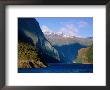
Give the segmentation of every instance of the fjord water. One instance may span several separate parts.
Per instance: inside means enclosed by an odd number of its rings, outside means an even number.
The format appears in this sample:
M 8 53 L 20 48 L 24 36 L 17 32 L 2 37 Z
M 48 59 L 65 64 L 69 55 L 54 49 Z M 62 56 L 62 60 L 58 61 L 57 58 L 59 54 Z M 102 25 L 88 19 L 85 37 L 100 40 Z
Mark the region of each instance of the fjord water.
M 93 73 L 93 64 L 49 64 L 49 66 L 45 68 L 20 68 L 18 69 L 18 73 Z

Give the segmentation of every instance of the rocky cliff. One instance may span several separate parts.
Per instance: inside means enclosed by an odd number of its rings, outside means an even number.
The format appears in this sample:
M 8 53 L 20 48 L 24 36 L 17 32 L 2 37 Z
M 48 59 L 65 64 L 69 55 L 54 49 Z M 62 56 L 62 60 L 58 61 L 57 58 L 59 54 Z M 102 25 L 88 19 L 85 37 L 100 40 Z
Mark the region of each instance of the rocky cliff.
M 24 43 L 24 48 L 26 47 L 25 43 L 26 44 L 33 46 L 36 50 L 37 48 L 38 54 L 39 52 L 40 58 L 41 56 L 43 60 L 41 61 L 45 63 L 58 62 L 60 61 L 59 54 L 58 52 L 45 37 L 40 27 L 38 21 L 37 23 L 36 19 L 32 18 L 18 18 L 18 44 L 23 43 Z
M 78 63 L 87 64 L 92 64 L 93 62 L 93 46 L 92 46 L 85 48 L 81 48 L 78 52 L 77 58 L 75 59 L 74 63 Z

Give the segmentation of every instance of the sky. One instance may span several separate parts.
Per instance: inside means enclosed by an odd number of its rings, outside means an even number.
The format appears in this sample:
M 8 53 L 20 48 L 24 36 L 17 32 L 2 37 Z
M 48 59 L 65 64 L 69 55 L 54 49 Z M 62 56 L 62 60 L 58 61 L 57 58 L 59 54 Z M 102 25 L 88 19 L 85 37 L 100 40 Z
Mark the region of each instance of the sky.
M 93 37 L 93 18 L 91 17 L 40 17 L 35 19 L 38 21 L 43 32 L 46 32 L 44 31 L 49 32 L 62 33 L 63 31 L 63 34 L 72 36 L 83 37 Z

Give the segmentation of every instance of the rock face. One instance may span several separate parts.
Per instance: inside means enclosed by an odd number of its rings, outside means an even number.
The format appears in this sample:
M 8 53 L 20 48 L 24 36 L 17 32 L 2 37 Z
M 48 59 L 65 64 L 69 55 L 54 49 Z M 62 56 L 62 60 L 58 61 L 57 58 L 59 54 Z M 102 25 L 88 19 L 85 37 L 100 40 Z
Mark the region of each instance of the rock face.
M 78 52 L 78 54 L 76 60 L 73 62 L 76 63 L 88 64 L 92 64 L 93 62 L 93 47 L 91 46 L 86 48 L 81 48 Z
M 37 23 L 36 19 L 32 18 L 18 18 L 18 38 L 19 42 L 24 42 L 32 45 L 36 47 L 34 48 L 37 48 L 39 53 L 44 60 L 45 63 L 58 62 L 60 61 L 59 54 L 58 52 L 45 37 L 40 27 L 38 21 Z

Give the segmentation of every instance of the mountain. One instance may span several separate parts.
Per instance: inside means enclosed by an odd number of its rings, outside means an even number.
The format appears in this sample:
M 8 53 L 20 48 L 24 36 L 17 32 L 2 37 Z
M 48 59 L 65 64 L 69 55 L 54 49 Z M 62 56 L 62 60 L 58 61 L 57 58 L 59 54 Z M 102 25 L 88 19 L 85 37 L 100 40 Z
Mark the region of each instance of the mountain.
M 93 46 L 92 45 L 86 48 L 80 48 L 82 49 L 78 50 L 78 54 L 76 58 L 73 62 L 76 63 L 88 64 L 92 64 L 93 62 Z
M 93 37 L 87 37 L 88 39 L 92 39 L 93 41 Z
M 74 36 L 70 35 L 67 35 L 62 32 L 56 32 L 43 30 L 44 35 L 48 38 L 68 38 L 66 37 L 71 38 L 75 37 Z
M 84 38 L 80 37 L 73 36 L 71 35 L 66 35 L 62 33 L 64 32 L 57 32 L 59 33 L 51 32 L 47 31 L 49 32 L 44 32 L 44 34 L 48 41 L 51 41 L 49 42 L 53 45 L 59 45 L 59 46 L 72 44 L 79 43 L 79 44 L 88 46 L 92 44 L 93 38 L 91 37 Z
M 87 46 L 82 45 L 78 43 L 74 43 L 76 44 L 72 44 L 59 46 L 56 45 L 55 47 L 59 52 L 60 58 L 61 58 L 63 63 L 71 64 L 76 57 L 78 53 L 78 50 L 82 48 L 86 48 Z M 62 58 L 62 56 L 63 56 L 63 57 Z
M 30 45 L 32 46 L 30 47 L 34 47 L 38 52 L 36 53 L 42 58 L 42 62 L 45 63 L 52 63 L 56 62 L 54 63 L 60 62 L 60 59 L 58 51 L 54 48 L 51 44 L 45 37 L 39 25 L 39 23 L 35 20 L 37 19 L 31 18 L 18 18 L 18 43 L 24 43 Z M 26 46 L 25 44 L 24 46 Z
M 73 62 L 73 60 L 77 57 L 78 51 L 79 50 L 82 48 L 86 48 L 92 44 L 93 42 L 93 38 L 91 37 L 84 38 L 80 37 L 78 37 L 70 35 L 66 35 L 62 32 L 56 32 L 48 31 L 44 30 L 43 32 L 48 41 L 56 48 L 59 53 L 60 59 L 61 57 L 61 62 L 65 63 L 69 63 L 69 64 Z

